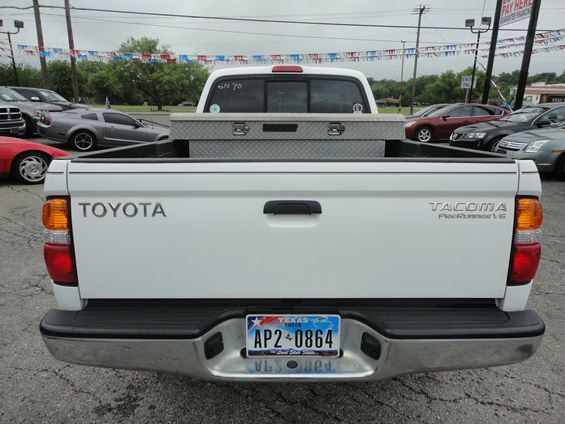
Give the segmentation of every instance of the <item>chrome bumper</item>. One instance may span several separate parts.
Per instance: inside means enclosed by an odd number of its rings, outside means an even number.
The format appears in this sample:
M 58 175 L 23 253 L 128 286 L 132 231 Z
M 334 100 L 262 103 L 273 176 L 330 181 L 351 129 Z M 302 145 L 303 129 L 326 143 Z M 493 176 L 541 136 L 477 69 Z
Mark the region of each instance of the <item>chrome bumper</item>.
M 354 319 L 343 319 L 341 347 L 343 351 L 341 358 L 247 358 L 241 355 L 245 345 L 244 320 L 237 317 L 220 323 L 201 337 L 193 339 L 139 339 L 59 337 L 43 335 L 44 342 L 53 356 L 62 361 L 78 364 L 105 367 L 177 373 L 208 380 L 239 381 L 322 381 L 341 380 L 346 381 L 379 380 L 410 373 L 487 367 L 524 361 L 534 354 L 541 342 L 543 335 L 519 338 L 421 339 L 389 339 L 366 325 Z M 360 349 L 362 334 L 367 332 L 380 342 L 380 356 L 375 360 Z M 223 351 L 210 359 L 206 359 L 205 342 L 219 332 L 223 335 Z

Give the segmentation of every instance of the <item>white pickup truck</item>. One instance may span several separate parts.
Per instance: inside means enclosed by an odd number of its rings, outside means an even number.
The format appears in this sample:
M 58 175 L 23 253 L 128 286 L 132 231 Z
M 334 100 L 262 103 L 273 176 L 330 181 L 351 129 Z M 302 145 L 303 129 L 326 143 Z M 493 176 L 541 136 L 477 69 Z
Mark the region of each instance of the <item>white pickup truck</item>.
M 545 330 L 541 317 L 525 307 L 540 258 L 541 184 L 534 162 L 507 159 L 497 154 L 405 141 L 402 116 L 377 114 L 368 83 L 362 74 L 347 70 L 277 66 L 217 71 L 210 76 L 196 114 L 173 115 L 170 140 L 56 159 L 51 163 L 45 186 L 44 222 L 46 239 L 44 253 L 58 307 L 46 313 L 39 328 L 50 352 L 60 360 L 77 364 L 181 373 L 209 380 L 376 380 L 408 373 L 491 366 L 524 361 L 539 347 Z

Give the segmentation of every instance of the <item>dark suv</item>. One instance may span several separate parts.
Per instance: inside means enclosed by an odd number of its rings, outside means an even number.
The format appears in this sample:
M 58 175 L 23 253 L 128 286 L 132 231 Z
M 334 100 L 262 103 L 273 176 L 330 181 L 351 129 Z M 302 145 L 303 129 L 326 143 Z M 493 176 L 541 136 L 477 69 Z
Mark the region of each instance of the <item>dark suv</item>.
M 66 110 L 80 108 L 86 109 L 91 108 L 84 104 L 71 102 L 56 92 L 48 89 L 24 87 L 8 87 L 24 96 L 28 100 L 34 102 L 41 102 L 55 104 L 61 106 L 63 110 Z

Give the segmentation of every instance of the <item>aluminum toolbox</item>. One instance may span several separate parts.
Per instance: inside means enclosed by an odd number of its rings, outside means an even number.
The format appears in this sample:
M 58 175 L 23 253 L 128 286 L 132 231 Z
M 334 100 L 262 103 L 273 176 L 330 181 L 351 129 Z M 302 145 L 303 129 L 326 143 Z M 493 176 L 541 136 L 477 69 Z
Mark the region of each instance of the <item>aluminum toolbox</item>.
M 180 113 L 171 115 L 171 140 L 187 140 L 189 145 L 190 158 L 280 160 L 349 158 L 356 159 L 376 157 L 384 157 L 385 140 L 401 140 L 405 138 L 404 127 L 404 117 L 400 115 L 354 114 L 242 114 Z

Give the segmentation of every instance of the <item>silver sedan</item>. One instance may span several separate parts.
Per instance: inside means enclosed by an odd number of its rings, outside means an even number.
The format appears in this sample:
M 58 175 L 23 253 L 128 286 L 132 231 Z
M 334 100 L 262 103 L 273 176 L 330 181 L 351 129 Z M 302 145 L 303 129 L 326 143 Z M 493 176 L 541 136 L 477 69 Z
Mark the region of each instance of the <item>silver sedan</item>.
M 565 122 L 559 125 L 547 128 L 530 130 L 509 135 L 503 138 L 496 146 L 496 152 L 506 154 L 508 157 L 516 159 L 530 159 L 535 162 L 539 171 L 544 172 L 553 172 L 558 179 L 565 180 Z
M 44 113 L 37 125 L 39 133 L 44 137 L 54 140 L 68 143 L 73 149 L 83 152 L 90 151 L 97 147 L 115 147 L 167 139 L 169 135 L 169 129 L 161 126 L 148 126 L 122 112 L 109 109 L 73 109 L 68 111 L 53 113 Z

